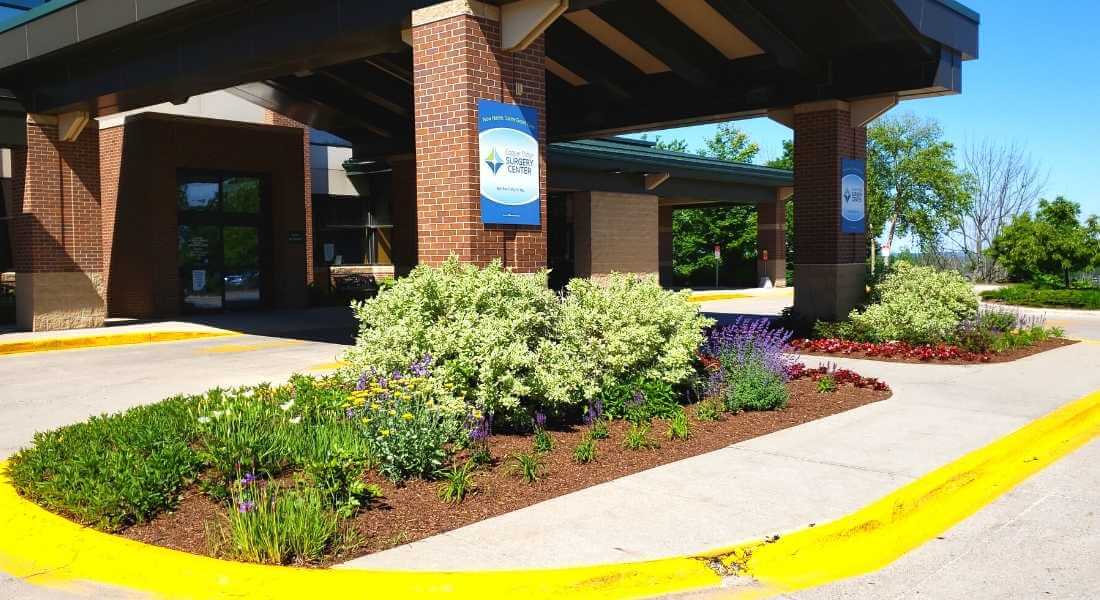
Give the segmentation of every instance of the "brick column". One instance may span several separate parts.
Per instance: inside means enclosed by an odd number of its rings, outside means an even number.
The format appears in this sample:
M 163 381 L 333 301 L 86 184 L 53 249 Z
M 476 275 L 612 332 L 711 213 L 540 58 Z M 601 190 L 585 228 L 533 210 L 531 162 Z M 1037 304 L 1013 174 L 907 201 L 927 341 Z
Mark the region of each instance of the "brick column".
M 56 117 L 31 115 L 27 125 L 27 148 L 14 153 L 13 175 L 17 210 L 15 225 L 16 312 L 19 327 L 35 331 L 101 326 L 105 318 L 104 284 L 102 273 L 102 234 L 100 223 L 99 131 L 96 122 L 89 124 L 74 142 L 59 141 Z
M 841 234 L 841 199 L 840 178 L 842 158 L 866 158 L 866 130 L 862 127 L 852 128 L 850 120 L 850 109 L 847 103 L 833 100 L 800 105 L 794 108 L 794 137 L 795 157 L 794 186 L 797 191 L 795 210 L 797 261 L 795 280 L 795 310 L 803 316 L 828 320 L 842 320 L 864 296 L 867 247 L 866 234 Z
M 673 216 L 674 206 L 659 205 L 658 212 L 658 255 L 659 281 L 662 286 L 669 287 L 673 286 L 674 274 L 673 247 Z
M 420 264 L 436 265 L 455 253 L 462 261 L 485 264 L 495 258 L 519 272 L 532 272 L 546 266 L 546 177 L 544 40 L 541 36 L 522 52 L 506 52 L 500 49 L 501 32 L 498 8 L 472 0 L 448 2 L 414 11 L 412 34 L 414 73 L 418 256 Z M 538 109 L 540 120 L 540 226 L 482 225 L 480 214 L 480 175 L 478 139 L 477 102 L 480 98 L 525 105 Z
M 659 274 L 659 249 L 653 234 L 659 227 L 658 197 L 651 195 L 592 191 L 573 194 L 575 254 L 575 275 L 579 277 L 602 277 L 614 272 L 622 273 Z
M 789 188 L 781 188 L 776 191 L 776 198 L 775 202 L 757 205 L 758 253 L 757 265 L 758 279 L 762 280 L 766 277 L 776 287 L 786 287 L 786 199 L 790 193 Z M 768 254 L 767 263 L 761 259 L 765 249 Z
M 291 118 L 267 109 L 265 116 L 266 123 L 273 125 L 298 128 L 302 130 L 303 140 L 304 197 L 304 238 L 306 273 L 306 285 L 311 284 L 315 281 L 312 206 L 312 184 L 310 128 L 306 125 Z

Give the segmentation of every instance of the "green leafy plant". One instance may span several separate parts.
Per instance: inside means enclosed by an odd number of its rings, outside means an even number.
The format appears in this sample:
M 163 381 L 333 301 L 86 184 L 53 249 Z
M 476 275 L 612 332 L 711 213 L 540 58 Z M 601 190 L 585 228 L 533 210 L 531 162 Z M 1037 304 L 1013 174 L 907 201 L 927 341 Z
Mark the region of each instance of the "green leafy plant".
M 1001 301 L 1013 305 L 1043 307 L 1084 309 L 1093 310 L 1100 310 L 1100 288 L 1049 289 L 1031 284 L 1019 284 L 982 292 L 981 295 L 984 299 Z
M 536 453 L 548 453 L 552 451 L 554 445 L 553 440 L 549 433 L 543 429 L 540 428 L 535 431 L 533 438 L 533 448 Z
M 320 560 L 336 541 L 339 531 L 339 518 L 327 508 L 321 492 L 311 486 L 297 486 L 281 490 L 273 484 L 256 481 L 231 486 L 231 504 L 221 521 L 208 528 L 208 534 L 221 554 L 233 559 L 251 562 L 274 564 L 308 563 Z
M 9 459 L 7 473 L 19 493 L 46 508 L 67 515 L 84 524 L 110 531 L 150 519 L 159 512 L 176 506 L 181 491 L 199 474 L 203 464 L 190 444 L 196 433 L 197 424 L 191 413 L 196 400 L 192 397 L 176 397 L 156 404 L 134 408 L 118 414 L 93 417 L 87 421 L 48 432 L 35 434 L 32 446 L 21 450 Z
M 593 420 L 588 431 L 588 438 L 595 440 L 608 439 L 610 436 L 609 424 L 606 418 L 600 418 Z
M 443 472 L 443 481 L 439 487 L 438 494 L 440 500 L 450 504 L 457 504 L 462 502 L 469 494 L 475 490 L 473 475 L 476 465 L 471 459 L 460 465 L 454 465 L 449 469 Z
M 834 393 L 838 390 L 836 379 L 831 375 L 827 374 L 821 376 L 817 381 L 816 385 L 818 393 Z
M 573 460 L 579 464 L 586 464 L 596 460 L 597 452 L 597 446 L 595 440 L 590 437 L 586 437 L 574 448 L 573 455 Z
M 373 500 L 381 495 L 381 489 L 376 485 L 369 485 L 362 479 L 367 462 L 364 456 L 341 447 L 335 447 L 329 455 L 323 458 L 316 458 L 305 465 L 304 472 L 321 494 L 328 507 L 333 510 L 342 518 L 347 518 L 355 514 L 360 508 L 368 505 Z
M 695 408 L 695 417 L 701 421 L 716 421 L 720 419 L 722 414 L 725 410 L 724 404 L 720 398 L 716 397 L 707 397 L 698 403 Z
M 517 475 L 524 481 L 529 484 L 537 481 L 542 477 L 543 467 L 539 454 L 523 452 L 513 455 L 513 473 Z
M 627 381 L 614 383 L 600 392 L 597 397 L 603 408 L 605 416 L 612 419 L 626 419 L 633 422 L 650 420 L 654 418 L 671 418 L 680 408 L 680 395 L 670 383 L 663 381 L 645 380 L 638 378 L 633 378 Z
M 691 425 L 686 413 L 682 408 L 681 410 L 668 420 L 666 436 L 671 440 L 688 440 L 692 435 Z
M 722 360 L 727 373 L 728 382 L 724 392 L 725 409 L 729 412 L 775 410 L 786 406 L 789 398 L 789 393 L 782 377 L 765 367 L 761 360 L 752 360 L 742 363 L 734 363 L 724 356 Z
M 627 431 L 621 446 L 626 450 L 637 451 L 658 448 L 660 445 L 649 437 L 651 427 L 649 423 L 632 423 Z

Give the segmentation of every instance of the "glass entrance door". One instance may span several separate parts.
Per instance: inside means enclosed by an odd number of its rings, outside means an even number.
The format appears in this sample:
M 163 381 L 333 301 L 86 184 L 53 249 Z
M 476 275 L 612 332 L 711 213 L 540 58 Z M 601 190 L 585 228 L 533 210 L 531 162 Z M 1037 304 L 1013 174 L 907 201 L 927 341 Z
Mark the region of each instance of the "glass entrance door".
M 182 308 L 186 312 L 218 310 L 260 306 L 263 301 L 263 244 L 265 233 L 262 220 L 264 200 L 262 181 L 255 177 L 206 175 L 181 175 L 178 196 L 179 221 L 178 236 L 178 255 Z

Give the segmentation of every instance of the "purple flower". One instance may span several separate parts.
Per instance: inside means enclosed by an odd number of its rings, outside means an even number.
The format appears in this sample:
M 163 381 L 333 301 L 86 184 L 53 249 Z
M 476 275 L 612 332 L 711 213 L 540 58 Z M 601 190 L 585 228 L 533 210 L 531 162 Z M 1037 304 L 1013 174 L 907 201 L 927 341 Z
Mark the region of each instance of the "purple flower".
M 430 366 L 432 361 L 432 357 L 430 354 L 426 354 L 419 360 L 411 365 L 409 370 L 412 375 L 419 377 L 427 377 L 430 373 Z
M 243 514 L 250 512 L 254 510 L 255 506 L 254 502 L 249 500 L 243 500 L 238 503 L 238 512 Z
M 792 332 L 778 328 L 771 328 L 769 319 L 738 317 L 731 325 L 713 329 L 700 349 L 701 354 L 723 361 L 723 365 L 730 364 L 744 365 L 752 361 L 761 361 L 766 369 L 780 376 L 786 382 L 788 367 L 796 361 L 798 357 L 787 353 Z
M 252 472 L 248 472 L 242 478 L 239 483 L 243 486 L 252 484 L 258 480 L 257 476 Z
M 486 413 L 481 418 L 477 418 L 471 413 L 467 419 L 468 434 L 471 441 L 475 443 L 479 443 L 484 441 L 491 435 L 492 420 L 490 414 Z
M 540 411 L 535 413 L 534 422 L 535 426 L 539 429 L 544 429 L 547 419 L 546 414 Z
M 590 426 L 601 418 L 603 414 L 603 408 L 602 401 L 598 399 L 590 402 L 583 418 L 584 424 Z
M 646 402 L 646 397 L 644 393 L 640 390 L 635 390 L 633 396 L 632 401 L 632 405 L 636 407 L 642 406 Z

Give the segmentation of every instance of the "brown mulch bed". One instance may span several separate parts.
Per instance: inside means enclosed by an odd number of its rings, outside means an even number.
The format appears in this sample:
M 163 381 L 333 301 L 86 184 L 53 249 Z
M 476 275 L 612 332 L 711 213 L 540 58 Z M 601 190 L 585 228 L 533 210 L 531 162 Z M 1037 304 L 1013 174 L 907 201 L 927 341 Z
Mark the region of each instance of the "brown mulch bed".
M 1011 362 L 1029 356 L 1078 343 L 1078 340 L 1059 338 L 1050 338 L 1043 341 L 1027 347 L 1013 349 L 1003 352 L 983 355 L 983 360 L 943 359 L 936 359 L 924 361 L 915 358 L 901 357 L 886 357 L 878 355 L 870 356 L 862 352 L 840 353 L 809 352 L 799 349 L 798 354 L 803 357 L 828 358 L 848 358 L 886 362 L 923 364 L 960 365 L 970 365 Z
M 400 487 L 376 478 L 386 496 L 353 518 L 350 524 L 358 531 L 361 542 L 325 563 L 333 564 L 435 535 L 565 494 L 671 462 L 723 448 L 728 445 L 886 399 L 892 393 L 845 385 L 833 393 L 818 393 L 815 381 L 807 379 L 790 382 L 791 397 L 789 405 L 783 410 L 725 415 L 720 421 L 706 422 L 694 419 L 694 407 L 689 407 L 693 437 L 684 441 L 669 441 L 664 422 L 655 421 L 650 436 L 661 444 L 658 449 L 631 451 L 620 447 L 628 425 L 622 422 L 611 423 L 611 438 L 598 441 L 597 461 L 582 466 L 572 460 L 573 449 L 587 435 L 584 428 L 552 432 L 554 451 L 543 455 L 543 479 L 527 485 L 513 473 L 511 455 L 532 450 L 532 438 L 528 435 L 493 435 L 489 443 L 494 462 L 475 474 L 476 492 L 455 507 L 438 500 L 439 482 L 412 480 Z M 194 488 L 186 491 L 176 511 L 160 515 L 150 522 L 130 527 L 120 535 L 135 540 L 199 554 L 210 554 L 204 525 L 224 509 Z

